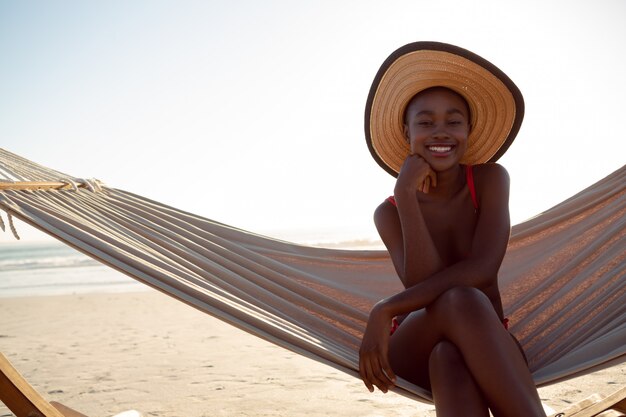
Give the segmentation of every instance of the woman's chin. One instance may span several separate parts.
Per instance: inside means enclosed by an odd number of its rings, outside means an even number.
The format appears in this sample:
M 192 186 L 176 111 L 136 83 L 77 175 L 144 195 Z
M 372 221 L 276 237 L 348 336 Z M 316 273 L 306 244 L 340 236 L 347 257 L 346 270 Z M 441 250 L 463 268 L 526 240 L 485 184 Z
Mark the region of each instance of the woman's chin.
M 435 172 L 444 172 L 456 167 L 460 164 L 460 158 L 429 158 L 427 161 L 431 167 Z

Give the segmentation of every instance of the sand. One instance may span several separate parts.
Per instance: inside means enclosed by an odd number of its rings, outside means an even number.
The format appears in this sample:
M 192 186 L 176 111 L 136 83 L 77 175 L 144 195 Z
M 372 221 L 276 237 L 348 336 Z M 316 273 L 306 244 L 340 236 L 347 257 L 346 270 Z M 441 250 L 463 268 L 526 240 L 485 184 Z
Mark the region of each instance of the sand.
M 197 417 L 206 416 L 365 416 L 435 416 L 433 407 L 396 394 L 369 393 L 358 379 L 325 365 L 290 352 L 250 335 L 155 291 L 131 293 L 57 296 L 21 298 L 0 298 L 0 349 L 45 398 L 64 403 L 90 416 L 109 416 L 127 409 L 137 409 L 147 416 Z M 626 363 L 599 372 L 540 389 L 540 395 L 545 404 L 560 409 L 595 392 L 607 394 L 626 385 Z M 0 402 L 0 416 L 12 415 Z

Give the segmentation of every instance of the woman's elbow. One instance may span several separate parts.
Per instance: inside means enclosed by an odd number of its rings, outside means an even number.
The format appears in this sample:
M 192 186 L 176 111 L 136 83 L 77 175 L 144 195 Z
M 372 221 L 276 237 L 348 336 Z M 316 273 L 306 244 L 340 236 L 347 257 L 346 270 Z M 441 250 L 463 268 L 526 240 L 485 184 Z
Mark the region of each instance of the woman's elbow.
M 472 269 L 472 276 L 471 280 L 474 287 L 479 288 L 484 288 L 492 286 L 497 279 L 499 270 L 500 269 L 501 261 L 489 260 L 479 261 L 477 267 Z

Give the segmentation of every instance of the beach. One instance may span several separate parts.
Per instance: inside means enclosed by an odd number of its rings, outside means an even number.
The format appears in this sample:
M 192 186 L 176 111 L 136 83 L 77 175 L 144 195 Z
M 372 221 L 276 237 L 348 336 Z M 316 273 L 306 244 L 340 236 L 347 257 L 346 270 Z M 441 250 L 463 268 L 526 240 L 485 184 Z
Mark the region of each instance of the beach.
M 395 394 L 370 394 L 359 380 L 332 368 L 295 354 L 250 335 L 155 291 L 134 293 L 74 295 L 0 299 L 0 348 L 25 377 L 49 400 L 59 401 L 91 416 L 107 416 L 129 409 L 135 409 L 148 416 L 321 416 L 327 415 L 370 416 L 413 416 L 416 408 L 427 411 L 430 407 Z
M 110 416 L 132 408 L 147 416 L 169 417 L 236 416 L 360 416 L 364 417 L 435 416 L 433 406 L 395 393 L 369 393 L 359 379 L 326 365 L 281 348 L 238 329 L 106 267 L 59 243 L 40 244 L 19 243 L 0 246 L 0 350 L 46 399 L 60 402 L 90 416 Z M 621 365 L 539 389 L 544 404 L 558 410 L 593 393 L 608 394 L 626 385 L 626 364 Z M 0 417 L 12 416 L 11 412 L 0 403 Z
M 358 379 L 325 365 L 280 348 L 237 329 L 154 290 L 134 292 L 0 298 L 0 349 L 36 389 L 47 399 L 61 402 L 91 416 L 110 416 L 128 409 L 135 409 L 147 416 L 367 416 L 435 416 L 433 407 L 394 393 L 369 393 Z M 540 395 L 545 404 L 557 409 L 596 393 L 607 394 L 626 384 L 626 365 L 621 365 L 540 389 Z M 0 405 L 0 416 L 12 415 Z

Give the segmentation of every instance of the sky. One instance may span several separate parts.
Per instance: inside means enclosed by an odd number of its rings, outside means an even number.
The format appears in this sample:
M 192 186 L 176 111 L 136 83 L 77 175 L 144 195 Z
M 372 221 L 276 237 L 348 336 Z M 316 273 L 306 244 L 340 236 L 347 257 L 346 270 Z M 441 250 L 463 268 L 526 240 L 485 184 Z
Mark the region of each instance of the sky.
M 461 46 L 486 58 L 508 74 L 525 96 L 526 116 L 516 140 L 500 162 L 511 175 L 511 219 L 515 225 L 546 210 L 623 166 L 626 158 L 624 129 L 626 88 L 626 2 L 621 0 L 490 1 L 287 1 L 164 1 L 160 0 L 90 1 L 4 1 L 0 1 L 0 147 L 75 177 L 91 178 L 242 229 L 299 242 L 376 239 L 371 213 L 393 191 L 394 179 L 377 166 L 367 150 L 364 137 L 364 104 L 374 76 L 384 59 L 399 46 L 418 40 L 441 41 Z M 17 230 L 25 241 L 41 239 L 43 235 L 21 222 Z M 14 241 L 10 233 L 0 232 L 0 242 Z

